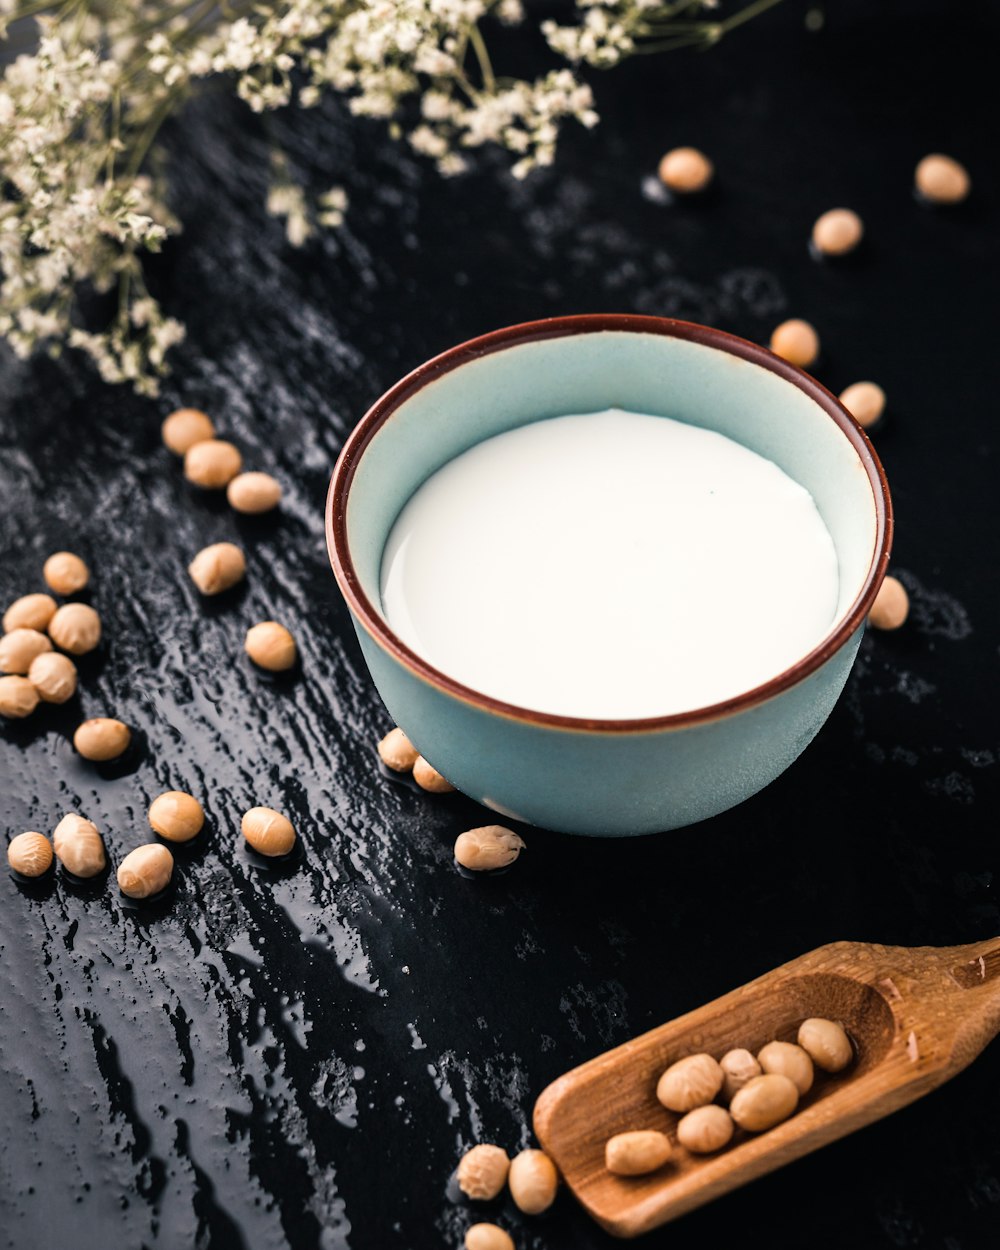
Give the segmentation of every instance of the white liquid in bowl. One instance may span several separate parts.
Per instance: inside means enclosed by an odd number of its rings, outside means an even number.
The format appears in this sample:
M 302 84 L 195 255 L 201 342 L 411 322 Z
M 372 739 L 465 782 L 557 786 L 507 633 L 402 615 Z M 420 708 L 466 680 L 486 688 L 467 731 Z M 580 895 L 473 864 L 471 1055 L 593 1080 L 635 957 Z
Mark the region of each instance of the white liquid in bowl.
M 489 439 L 445 464 L 420 487 L 399 514 L 386 544 L 381 569 L 382 608 L 392 630 L 430 665 L 472 689 L 526 709 L 586 718 L 625 719 L 661 716 L 704 707 L 748 691 L 784 671 L 820 643 L 833 626 L 840 585 L 835 547 L 810 494 L 770 461 L 720 434 L 665 418 L 612 410 L 543 420 Z

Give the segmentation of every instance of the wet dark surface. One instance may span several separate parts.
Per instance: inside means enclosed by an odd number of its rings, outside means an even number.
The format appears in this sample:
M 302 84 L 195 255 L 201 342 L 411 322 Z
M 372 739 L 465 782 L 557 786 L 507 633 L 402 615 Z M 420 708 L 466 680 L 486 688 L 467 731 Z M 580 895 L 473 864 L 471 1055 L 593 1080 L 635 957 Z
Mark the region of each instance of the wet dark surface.
M 76 886 L 57 874 L 30 888 L 0 879 L 0 1246 L 17 1247 L 457 1248 L 472 1214 L 445 1195 L 460 1150 L 478 1140 L 527 1145 L 532 1100 L 558 1073 L 811 947 L 839 937 L 908 944 L 969 942 L 1000 933 L 996 892 L 1000 733 L 997 722 L 997 426 L 993 382 L 998 258 L 993 79 L 996 24 L 979 5 L 844 7 L 819 37 L 803 33 L 800 7 L 763 21 L 709 54 L 645 60 L 596 83 L 604 125 L 569 138 L 556 171 L 521 187 L 492 166 L 447 185 L 368 126 L 332 109 L 276 123 L 297 164 L 318 190 L 341 181 L 352 196 L 346 229 L 296 254 L 262 210 L 265 136 L 244 110 L 218 99 L 195 108 L 171 136 L 178 209 L 187 228 L 156 271 L 167 306 L 190 327 L 161 402 L 103 388 L 79 361 L 0 367 L 0 598 L 38 589 L 44 556 L 66 546 L 89 560 L 106 642 L 81 668 L 80 698 L 0 731 L 0 807 L 6 832 L 51 828 L 71 809 L 98 822 L 114 862 L 148 837 L 144 811 L 157 792 L 176 786 L 200 795 L 209 814 L 205 835 L 177 853 L 177 886 L 157 907 L 125 908 L 113 880 Z M 513 871 L 486 881 L 465 880 L 452 866 L 453 837 L 484 815 L 464 798 L 427 798 L 380 775 L 371 747 L 388 722 L 370 685 L 323 551 L 322 506 L 329 473 L 346 432 L 379 392 L 413 364 L 471 334 L 544 314 L 608 309 L 689 316 L 762 340 L 784 315 L 812 318 L 825 343 L 817 375 L 835 390 L 866 376 L 884 384 L 892 411 L 876 439 L 896 495 L 896 568 L 913 595 L 913 618 L 899 635 L 867 638 L 849 689 L 813 746 L 779 782 L 740 809 L 687 833 L 615 844 L 526 831 L 529 848 Z M 1000 1239 L 1000 1044 L 927 1101 L 649 1237 L 649 1247 L 994 1247 Z M 276 472 L 287 491 L 279 516 L 248 522 L 190 490 L 158 439 L 158 419 L 179 402 L 205 407 L 254 467 Z M 661 151 L 683 141 L 701 145 L 718 163 L 718 186 L 701 203 L 661 204 L 642 192 Z M 520 1248 L 594 1250 L 611 1245 L 563 1195 L 548 1216 L 530 1221 L 499 1207 Z M 919 156 L 938 148 L 968 162 L 976 189 L 967 206 L 937 213 L 913 202 L 910 173 Z M 238 845 L 239 813 L 258 802 L 286 810 L 301 832 L 300 856 L 268 868 Z M 244 589 L 206 605 L 184 572 L 197 548 L 223 538 L 244 543 L 250 566 Z M 301 674 L 276 681 L 251 670 L 241 651 L 247 625 L 272 615 L 294 629 L 302 651 Z M 853 205 L 869 228 L 862 253 L 844 265 L 819 265 L 807 255 L 808 226 L 822 209 Z M 117 714 L 137 729 L 138 748 L 121 765 L 91 766 L 74 756 L 68 737 L 83 715 Z

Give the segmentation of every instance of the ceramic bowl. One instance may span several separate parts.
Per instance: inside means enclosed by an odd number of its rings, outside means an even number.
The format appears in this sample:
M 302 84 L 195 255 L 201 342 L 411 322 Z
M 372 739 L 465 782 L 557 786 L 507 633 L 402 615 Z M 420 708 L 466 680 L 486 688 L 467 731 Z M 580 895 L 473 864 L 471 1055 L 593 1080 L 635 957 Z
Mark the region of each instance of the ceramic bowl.
M 815 380 L 761 347 L 711 328 L 672 320 L 624 315 L 592 315 L 550 319 L 498 330 L 449 350 L 410 373 L 380 398 L 351 433 L 335 468 L 328 497 L 327 538 L 335 575 L 352 614 L 368 668 L 393 721 L 457 788 L 503 816 L 566 832 L 596 835 L 637 835 L 689 825 L 731 808 L 763 788 L 792 763 L 822 726 L 844 686 L 858 649 L 867 614 L 886 570 L 892 535 L 891 503 L 883 470 L 867 438 L 840 403 Z M 762 685 L 727 701 L 680 714 L 640 720 L 592 720 L 535 712 L 480 694 L 432 667 L 394 635 L 380 610 L 380 560 L 392 524 L 414 491 L 443 464 L 486 438 L 542 418 L 613 407 L 670 417 L 721 432 L 771 460 L 810 491 L 834 541 L 841 575 L 836 621 L 819 647 Z M 734 645 L 739 646 L 739 613 L 734 613 Z

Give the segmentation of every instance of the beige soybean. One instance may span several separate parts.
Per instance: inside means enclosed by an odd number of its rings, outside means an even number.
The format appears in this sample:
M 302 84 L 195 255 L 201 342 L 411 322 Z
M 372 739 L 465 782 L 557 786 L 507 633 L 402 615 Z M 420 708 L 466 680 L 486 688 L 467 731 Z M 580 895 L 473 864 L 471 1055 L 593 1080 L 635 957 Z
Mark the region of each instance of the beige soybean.
M 293 667 L 297 658 L 297 647 L 293 636 L 286 627 L 275 621 L 265 621 L 253 626 L 248 630 L 245 641 L 245 651 L 252 661 L 260 667 L 270 671 L 285 671 Z
M 854 250 L 863 238 L 864 228 L 861 219 L 852 209 L 836 208 L 823 213 L 814 224 L 812 232 L 812 241 L 817 251 L 825 255 L 834 256 L 844 255 Z
M 676 1131 L 679 1144 L 692 1153 L 711 1153 L 719 1150 L 728 1144 L 734 1134 L 734 1124 L 730 1113 L 721 1106 L 710 1104 L 695 1109 L 686 1114 L 678 1123 Z
M 667 152 L 659 162 L 658 173 L 660 180 L 670 189 L 681 194 L 688 194 L 700 192 L 708 186 L 714 174 L 714 167 L 711 161 L 698 149 L 691 147 L 678 147 Z
M 415 782 L 423 789 L 432 793 L 445 793 L 454 791 L 455 787 L 449 782 L 422 756 L 418 756 L 412 768 L 412 774 Z
M 464 1240 L 465 1250 L 515 1250 L 515 1243 L 508 1233 L 497 1225 L 489 1223 L 477 1223 L 470 1226 L 466 1232 Z
M 513 863 L 525 847 L 525 843 L 514 831 L 498 825 L 490 825 L 466 831 L 459 835 L 454 846 L 454 855 L 458 864 L 471 871 L 489 871 L 504 868 Z
M 936 204 L 953 204 L 963 201 L 968 195 L 971 188 L 971 179 L 965 167 L 952 157 L 938 153 L 926 155 L 918 164 L 915 171 L 915 184 L 918 191 L 926 200 Z
M 90 575 L 88 567 L 80 557 L 68 551 L 59 551 L 48 557 L 43 567 L 43 577 L 49 587 L 58 594 L 65 596 L 79 592 L 88 584 Z
M 7 856 L 10 867 L 24 877 L 34 878 L 43 875 L 53 863 L 53 850 L 49 839 L 37 831 L 28 831 L 15 836 L 8 845 Z
M 853 1049 L 848 1035 L 839 1023 L 825 1018 L 808 1018 L 800 1025 L 797 1042 L 810 1056 L 814 1064 L 824 1071 L 831 1073 L 839 1072 L 848 1066 L 853 1058 Z
M 39 702 L 39 693 L 26 677 L 16 675 L 0 676 L 0 716 L 10 719 L 22 719 L 34 712 Z
M 841 402 L 848 411 L 863 428 L 870 428 L 880 419 L 886 407 L 886 395 L 882 388 L 874 382 L 862 381 L 848 386 L 839 396 Z
M 411 772 L 420 754 L 414 747 L 402 729 L 396 727 L 383 737 L 379 743 L 377 748 L 380 759 L 390 769 L 397 772 Z
M 166 417 L 161 426 L 162 439 L 167 448 L 176 455 L 183 456 L 196 443 L 213 439 L 215 432 L 214 424 L 207 414 L 199 410 L 191 408 L 183 408 L 174 411 Z
M 227 485 L 227 499 L 231 507 L 243 514 L 253 515 L 265 513 L 274 509 L 280 501 L 282 494 L 282 487 L 275 478 L 264 472 L 253 471 L 238 474 Z
M 778 325 L 771 335 L 770 348 L 776 355 L 801 368 L 807 368 L 817 361 L 820 350 L 819 336 L 813 326 L 807 321 L 800 319 L 790 319 Z
M 296 840 L 296 834 L 290 821 L 280 813 L 267 807 L 254 807 L 243 815 L 241 825 L 243 835 L 249 845 L 260 854 L 274 857 L 286 855 L 292 850 Z
M 661 1168 L 672 1155 L 672 1144 L 666 1134 L 656 1130 L 636 1130 L 617 1134 L 607 1141 L 605 1147 L 605 1166 L 610 1173 L 622 1176 L 635 1176 L 647 1174 Z
M 723 1086 L 724 1074 L 718 1062 L 708 1053 L 699 1053 L 678 1060 L 664 1071 L 657 1084 L 656 1095 L 661 1104 L 676 1112 L 687 1112 L 699 1106 L 712 1102 Z
M 79 725 L 73 736 L 74 747 L 83 758 L 97 762 L 104 762 L 119 758 L 129 747 L 132 737 L 131 730 L 122 722 L 113 718 L 98 717 L 88 719 Z
M 732 1118 L 741 1128 L 755 1132 L 761 1132 L 773 1127 L 790 1116 L 798 1106 L 799 1092 L 792 1080 L 783 1074 L 771 1073 L 752 1078 L 734 1097 L 729 1108 Z
M 46 635 L 36 630 L 27 628 L 18 628 L 0 637 L 0 672 L 22 675 L 27 674 L 33 660 L 39 655 L 52 650 L 52 643 Z
M 100 616 L 91 606 L 81 603 L 71 603 L 59 607 L 49 622 L 48 633 L 53 642 L 62 650 L 77 656 L 88 653 L 96 648 L 100 642 L 102 630 Z
M 194 443 L 189 447 L 184 456 L 184 473 L 188 480 L 202 489 L 223 489 L 242 469 L 242 457 L 235 445 L 225 440 L 211 438 Z
M 776 1040 L 765 1045 L 758 1053 L 757 1058 L 764 1074 L 779 1074 L 788 1077 L 795 1085 L 800 1096 L 806 1094 L 814 1083 L 814 1070 L 812 1061 L 808 1053 L 801 1047 L 796 1044 Z
M 202 806 L 198 800 L 188 793 L 179 791 L 168 791 L 158 796 L 151 804 L 148 813 L 149 824 L 157 834 L 169 841 L 177 843 L 187 842 L 196 837 L 203 827 L 205 818 Z
M 458 1166 L 456 1176 L 457 1183 L 462 1192 L 472 1200 L 490 1201 L 499 1194 L 506 1182 L 510 1165 L 510 1160 L 505 1150 L 493 1144 L 480 1144 L 471 1148 L 462 1158 Z
M 46 629 L 51 618 L 57 607 L 55 600 L 49 595 L 44 593 L 33 593 L 21 597 L 10 604 L 3 617 L 2 624 L 3 632 L 8 633 L 19 628 L 26 628 L 41 631 Z
M 508 1177 L 508 1186 L 514 1202 L 523 1213 L 531 1215 L 539 1214 L 550 1207 L 555 1198 L 558 1185 L 558 1174 L 554 1164 L 547 1154 L 537 1149 L 528 1149 L 519 1153 L 511 1162 Z
M 53 650 L 38 655 L 31 663 L 27 676 L 43 703 L 60 704 L 67 702 L 76 692 L 78 676 L 76 666 L 68 656 Z
M 905 623 L 909 614 L 909 597 L 905 588 L 899 580 L 892 576 L 886 576 L 876 596 L 868 617 L 868 623 L 874 628 L 886 631 L 898 629 Z
M 103 871 L 107 864 L 103 843 L 97 827 L 90 821 L 74 813 L 64 816 L 54 829 L 52 839 L 55 854 L 65 869 L 81 878 L 93 877 Z
M 231 588 L 244 578 L 246 570 L 245 558 L 241 549 L 233 543 L 221 542 L 207 547 L 198 552 L 188 567 L 188 572 L 200 593 L 207 596 L 219 594 Z
M 150 843 L 137 848 L 124 857 L 117 871 L 118 886 L 126 896 L 136 899 L 144 899 L 160 893 L 168 884 L 172 876 L 174 861 L 170 851 L 160 843 Z
M 722 1093 L 727 1102 L 752 1078 L 761 1074 L 762 1070 L 756 1059 L 749 1050 L 742 1048 L 734 1048 L 726 1053 L 719 1062 L 724 1074 Z

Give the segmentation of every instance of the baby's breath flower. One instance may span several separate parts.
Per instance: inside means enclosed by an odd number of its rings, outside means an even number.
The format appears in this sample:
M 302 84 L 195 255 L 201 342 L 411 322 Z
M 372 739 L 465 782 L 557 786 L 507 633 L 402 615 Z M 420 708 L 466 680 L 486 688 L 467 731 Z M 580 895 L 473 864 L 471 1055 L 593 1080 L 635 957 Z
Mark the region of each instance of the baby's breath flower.
M 290 182 L 275 183 L 269 188 L 266 205 L 267 211 L 273 216 L 285 219 L 286 236 L 290 244 L 295 247 L 301 247 L 313 232 L 306 209 L 305 195 L 301 187 Z
M 130 382 L 143 394 L 154 393 L 169 350 L 185 332 L 144 289 L 141 259 L 179 228 L 159 187 L 142 170 L 159 125 L 202 80 L 214 75 L 231 78 L 236 94 L 258 114 L 291 104 L 312 109 L 329 89 L 346 94 L 352 114 L 384 119 L 393 138 L 404 137 L 446 177 L 464 171 L 469 151 L 493 143 L 512 153 L 515 178 L 554 161 L 561 125 L 569 119 L 590 128 L 598 120 L 589 86 L 567 67 L 530 81 L 498 77 L 490 62 L 483 31 L 493 20 L 514 25 L 525 20 L 522 0 L 261 0 L 228 8 L 163 4 L 162 0 L 102 0 L 101 6 L 67 0 L 44 1 L 21 43 L 30 49 L 7 60 L 0 77 L 0 331 L 17 355 L 69 345 L 88 354 L 105 381 Z M 577 0 L 577 25 L 540 24 L 550 47 L 573 63 L 615 65 L 643 40 L 662 39 L 672 17 L 714 7 L 717 0 Z M 332 187 L 312 205 L 280 160 L 273 171 L 266 209 L 284 221 L 288 242 L 299 247 L 320 227 L 338 228 L 348 207 L 344 188 Z M 118 288 L 118 314 L 100 333 L 77 323 L 76 294 L 82 285 L 103 293 Z M 0 40 L 17 16 L 29 0 L 0 0 Z M 693 24 L 706 44 L 718 39 L 728 26 L 722 19 Z
M 337 186 L 331 188 L 326 192 L 318 197 L 319 211 L 317 215 L 317 220 L 321 226 L 335 228 L 342 225 L 348 204 L 348 197 L 344 188 Z

